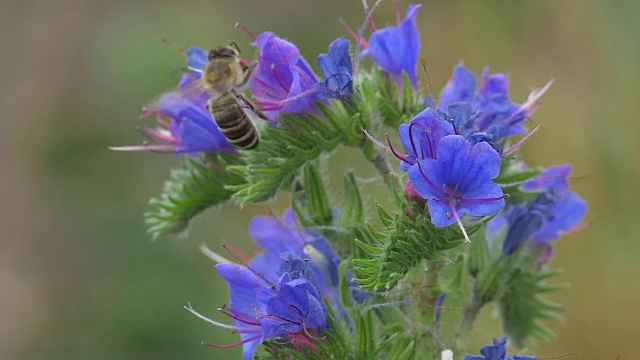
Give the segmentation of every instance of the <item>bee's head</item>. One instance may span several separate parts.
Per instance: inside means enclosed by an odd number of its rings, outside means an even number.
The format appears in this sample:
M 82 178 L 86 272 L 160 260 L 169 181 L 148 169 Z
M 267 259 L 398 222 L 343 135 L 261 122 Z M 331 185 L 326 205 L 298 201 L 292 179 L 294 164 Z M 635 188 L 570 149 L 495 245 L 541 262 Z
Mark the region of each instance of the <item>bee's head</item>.
M 239 53 L 236 49 L 229 45 L 219 45 L 214 47 L 209 51 L 208 56 L 209 61 L 216 59 L 233 58 L 238 58 Z

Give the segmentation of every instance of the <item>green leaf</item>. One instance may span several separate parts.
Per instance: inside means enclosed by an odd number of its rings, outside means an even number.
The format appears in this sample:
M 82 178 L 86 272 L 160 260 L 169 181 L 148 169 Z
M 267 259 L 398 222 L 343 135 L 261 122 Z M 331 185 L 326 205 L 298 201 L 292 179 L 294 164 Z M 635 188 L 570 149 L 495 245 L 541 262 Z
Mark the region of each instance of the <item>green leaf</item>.
M 165 183 L 160 197 L 151 199 L 150 204 L 154 209 L 145 214 L 145 221 L 148 227 L 147 232 L 155 239 L 160 236 L 179 233 L 186 229 L 191 219 L 206 209 L 214 205 L 221 204 L 229 199 L 234 192 L 226 187 L 238 186 L 244 180 L 234 173 L 224 170 L 228 165 L 242 163 L 239 158 L 229 155 L 219 155 L 210 161 L 217 164 L 215 168 L 205 160 L 194 158 L 187 158 L 182 162 L 181 167 L 172 171 L 169 180 Z
M 443 255 L 443 251 L 451 249 L 464 242 L 464 237 L 459 227 L 453 226 L 442 228 L 436 228 L 425 213 L 425 209 L 421 209 L 414 205 L 410 208 L 404 208 L 401 212 L 392 216 L 378 205 L 378 213 L 382 223 L 386 226 L 386 231 L 377 233 L 381 238 L 381 244 L 366 244 L 360 240 L 355 242 L 370 257 L 366 258 L 358 258 L 353 260 L 357 277 L 355 281 L 361 284 L 362 289 L 373 291 L 387 291 L 395 286 L 409 271 L 424 259 L 432 261 L 444 261 L 449 260 Z M 472 234 L 481 228 L 483 221 L 467 227 L 467 234 Z M 408 213 L 415 214 L 409 217 Z
M 247 182 L 232 188 L 236 193 L 232 196 L 242 205 L 268 200 L 280 190 L 295 179 L 306 165 L 318 159 L 321 154 L 332 151 L 341 143 L 347 142 L 351 145 L 363 145 L 365 141 L 365 136 L 359 128 L 368 124 L 368 120 L 362 117 L 360 110 L 356 105 L 352 106 L 341 101 L 333 100 L 329 105 L 317 104 L 323 117 L 309 114 L 301 115 L 284 115 L 279 118 L 277 127 L 268 126 L 263 128 L 261 132 L 261 145 L 256 149 L 245 152 L 245 163 L 231 168 L 231 170 L 242 176 Z M 357 132 L 351 128 L 358 128 Z
M 329 226 L 333 224 L 333 209 L 331 205 L 321 177 L 317 169 L 316 165 L 312 163 L 307 163 L 304 168 L 304 192 L 307 203 L 307 208 L 310 218 L 316 226 Z
M 362 200 L 356 179 L 352 171 L 348 171 L 344 176 L 344 195 L 342 205 L 340 209 L 338 224 L 341 227 L 354 227 L 363 224 L 364 220 L 364 213 Z
M 515 171 L 509 171 L 501 175 L 493 181 L 501 187 L 508 187 L 519 186 L 536 176 L 540 174 L 542 170 L 538 168 L 532 168 L 522 171 L 517 170 Z
M 512 273 L 505 286 L 506 290 L 499 299 L 499 308 L 505 333 L 516 346 L 523 347 L 528 339 L 545 340 L 553 337 L 553 332 L 542 324 L 542 320 L 554 320 L 559 322 L 562 318 L 560 314 L 564 307 L 544 299 L 541 294 L 553 292 L 566 287 L 566 285 L 548 285 L 545 281 L 561 273 L 557 270 L 541 270 L 516 268 Z

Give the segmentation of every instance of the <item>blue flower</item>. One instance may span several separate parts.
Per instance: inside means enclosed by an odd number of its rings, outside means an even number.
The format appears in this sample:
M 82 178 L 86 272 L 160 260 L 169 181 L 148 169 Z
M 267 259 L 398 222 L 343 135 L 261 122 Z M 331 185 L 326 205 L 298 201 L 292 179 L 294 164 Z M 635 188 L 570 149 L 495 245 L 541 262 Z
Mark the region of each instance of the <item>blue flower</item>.
M 325 79 L 323 82 L 319 82 L 316 86 L 329 91 L 321 91 L 317 96 L 319 100 L 326 100 L 330 98 L 336 98 L 346 100 L 353 92 L 352 62 L 349 51 L 350 47 L 349 41 L 343 38 L 338 38 L 329 45 L 329 54 L 320 54 L 318 57 L 318 64 Z
M 535 249 L 542 247 L 546 248 L 545 259 L 550 256 L 549 250 L 550 243 L 559 239 L 561 235 L 575 231 L 583 221 L 588 207 L 586 202 L 578 195 L 570 190 L 568 181 L 571 171 L 571 165 L 562 165 L 549 168 L 539 175 L 521 186 L 521 190 L 541 192 L 531 200 L 523 204 L 510 206 L 504 214 L 497 217 L 490 222 L 487 227 L 488 233 L 488 238 L 494 237 L 501 228 L 507 228 L 503 249 L 504 255 L 511 255 L 523 244 L 530 241 Z
M 438 147 L 440 140 L 445 136 L 454 134 L 454 129 L 453 125 L 444 120 L 440 115 L 430 108 L 427 108 L 413 118 L 408 125 L 404 124 L 399 127 L 399 137 L 405 149 L 408 151 L 409 155 L 403 158 L 400 167 L 401 171 L 406 171 L 415 164 L 417 160 L 434 159 L 436 155 L 435 152 Z
M 192 47 L 186 50 L 185 54 L 187 58 L 187 65 L 191 72 L 193 76 L 199 79 L 202 75 L 203 70 L 208 62 L 208 52 L 202 48 L 196 47 Z
M 249 224 L 249 232 L 254 243 L 265 251 L 261 254 L 256 256 L 251 262 L 251 267 L 264 268 L 270 268 L 275 264 L 279 263 L 280 254 L 284 252 L 291 252 L 302 258 L 310 258 L 308 267 L 315 275 L 320 292 L 331 301 L 339 301 L 338 287 L 339 283 L 339 267 L 341 260 L 326 239 L 319 234 L 310 230 L 302 229 L 297 224 L 293 211 L 289 209 L 284 214 L 282 220 L 266 216 L 255 216 Z
M 277 339 L 316 351 L 317 349 L 311 340 L 318 338 L 327 327 L 326 309 L 322 302 L 324 297 L 338 313 L 345 314 L 340 302 L 339 291 L 339 265 L 341 261 L 326 239 L 314 232 L 300 228 L 294 218 L 293 211 L 287 210 L 282 220 L 271 217 L 257 216 L 250 223 L 249 230 L 253 241 L 265 251 L 252 259 L 240 254 L 234 254 L 245 266 L 227 263 L 216 265 L 216 269 L 227 282 L 231 296 L 229 308 L 222 312 L 234 320 L 235 326 L 226 325 L 204 318 L 217 326 L 234 329 L 241 335 L 241 341 L 236 346 L 242 345 L 245 359 L 250 359 L 258 345 L 268 340 Z M 192 309 L 187 309 L 204 319 Z M 214 347 L 229 347 L 207 344 Z M 216 254 L 216 258 L 222 258 Z
M 420 36 L 416 21 L 417 14 L 421 4 L 408 6 L 406 18 L 400 22 L 397 27 L 388 27 L 373 32 L 368 43 L 363 42 L 363 45 L 368 45 L 368 48 L 361 53 L 361 55 L 369 55 L 380 67 L 380 68 L 393 76 L 397 84 L 402 84 L 403 72 L 406 72 L 414 89 L 417 89 L 417 65 L 420 54 Z
M 460 135 L 447 135 L 440 140 L 434 158 L 426 158 L 410 168 L 408 172 L 409 179 L 418 194 L 428 200 L 428 206 L 432 221 L 435 226 L 440 228 L 448 226 L 456 222 L 462 227 L 460 219 L 463 214 L 467 213 L 472 216 L 487 216 L 497 213 L 505 206 L 504 195 L 500 187 L 491 180 L 499 175 L 501 160 L 500 155 L 486 143 L 479 143 L 473 146 Z M 469 240 L 464 232 L 465 238 Z
M 504 337 L 500 340 L 493 338 L 494 345 L 490 345 L 483 347 L 480 351 L 482 356 L 466 355 L 464 360 L 537 360 L 537 357 L 533 356 L 525 356 L 515 355 L 512 357 L 508 356 L 506 350 L 506 344 L 508 338 Z
M 308 342 L 314 337 L 313 333 L 319 333 L 327 328 L 326 311 L 316 286 L 306 275 L 307 270 L 281 271 L 279 276 L 275 282 L 270 282 L 267 276 L 271 277 L 277 274 L 271 265 L 270 272 L 262 272 L 251 265 L 247 268 L 233 264 L 217 264 L 216 269 L 228 284 L 230 295 L 229 309 L 224 313 L 233 319 L 236 325 L 235 330 L 240 334 L 242 341 L 236 345 L 243 344 L 243 355 L 246 360 L 251 360 L 257 346 L 267 340 L 276 339 L 297 343 L 301 341 Z M 291 267 L 304 268 L 305 262 L 292 253 L 282 253 L 281 268 Z M 221 346 L 210 345 L 216 348 Z
M 144 128 L 140 131 L 150 140 L 158 144 L 152 145 L 117 147 L 111 149 L 126 151 L 145 150 L 165 153 L 188 154 L 193 155 L 199 152 L 214 153 L 221 152 L 236 153 L 234 148 L 218 128 L 205 106 L 210 97 L 208 93 L 198 88 L 194 77 L 190 75 L 183 75 L 180 81 L 178 90 L 161 96 L 158 107 L 147 109 L 143 117 L 155 116 L 159 126 L 157 129 Z
M 534 114 L 536 103 L 540 96 L 547 90 L 551 83 L 539 91 L 532 93 L 526 103 L 521 105 L 511 102 L 508 89 L 509 79 L 505 74 L 497 74 L 489 75 L 489 69 L 485 68 L 482 75 L 482 82 L 480 88 L 476 88 L 477 81 L 475 75 L 462 65 L 457 65 L 454 69 L 452 77 L 441 93 L 437 109 L 448 119 L 453 119 L 459 134 L 464 136 L 474 144 L 483 141 L 491 143 L 498 147 L 497 151 L 501 150 L 497 141 L 510 136 L 521 135 L 527 131 L 523 123 Z

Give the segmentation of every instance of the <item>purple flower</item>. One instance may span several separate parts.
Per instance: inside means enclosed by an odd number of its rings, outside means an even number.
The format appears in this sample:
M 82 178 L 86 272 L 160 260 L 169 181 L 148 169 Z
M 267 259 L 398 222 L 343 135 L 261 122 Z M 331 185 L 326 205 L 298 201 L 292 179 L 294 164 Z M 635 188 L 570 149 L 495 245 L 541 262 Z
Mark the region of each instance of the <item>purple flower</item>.
M 155 129 L 144 128 L 140 131 L 150 140 L 157 145 L 130 146 L 111 148 L 115 150 L 127 151 L 144 150 L 165 153 L 188 154 L 193 155 L 199 152 L 214 153 L 220 152 L 235 153 L 235 150 L 219 129 L 205 106 L 210 97 L 209 93 L 199 89 L 193 76 L 184 74 L 180 81 L 178 90 L 161 96 L 158 107 L 147 109 L 144 117 L 155 116 L 159 127 Z
M 521 190 L 541 192 L 537 196 L 523 204 L 510 206 L 504 214 L 497 217 L 488 224 L 487 238 L 495 237 L 500 229 L 507 228 L 503 249 L 504 255 L 512 255 L 523 243 L 530 242 L 535 249 L 545 247 L 545 256 L 547 260 L 551 256 L 550 243 L 559 239 L 561 235 L 576 231 L 586 215 L 587 203 L 574 192 L 570 191 L 568 180 L 571 172 L 571 165 L 562 165 L 548 168 L 547 170 L 521 186 Z
M 524 126 L 524 121 L 531 117 L 536 109 L 537 100 L 550 87 L 551 82 L 541 90 L 531 94 L 527 102 L 521 105 L 511 102 L 509 95 L 509 78 L 503 74 L 497 74 L 489 75 L 489 69 L 485 68 L 482 75 L 482 82 L 480 88 L 476 88 L 477 81 L 475 75 L 462 65 L 457 65 L 454 69 L 452 77 L 441 93 L 438 108 L 441 113 L 448 119 L 453 119 L 459 133 L 474 143 L 484 141 L 500 146 L 496 142 L 506 137 L 523 134 L 527 131 Z
M 229 246 L 245 266 L 226 263 L 216 265 L 216 269 L 227 282 L 231 296 L 230 305 L 224 314 L 234 319 L 235 326 L 226 325 L 203 317 L 190 308 L 193 313 L 216 325 L 235 330 L 241 335 L 241 342 L 230 346 L 242 345 L 245 359 L 250 359 L 258 345 L 266 341 L 274 339 L 291 343 L 296 346 L 302 345 L 316 351 L 316 346 L 311 342 L 327 328 L 326 310 L 321 299 L 326 298 L 339 313 L 343 313 L 339 295 L 339 265 L 341 261 L 326 239 L 314 232 L 300 228 L 294 218 L 293 211 L 288 210 L 282 220 L 271 217 L 257 216 L 250 222 L 249 231 L 254 242 L 265 251 L 251 260 Z M 220 259 L 220 255 L 214 254 L 215 259 Z M 230 347 L 226 346 L 209 345 L 215 347 Z
M 434 158 L 426 158 L 410 168 L 408 172 L 409 179 L 418 194 L 428 200 L 429 211 L 433 224 L 440 228 L 448 226 L 456 222 L 460 225 L 468 242 L 460 218 L 466 213 L 472 216 L 486 216 L 494 214 L 501 210 L 505 204 L 505 196 L 499 186 L 491 180 L 499 175 L 501 159 L 499 154 L 486 143 L 479 143 L 473 146 L 460 135 L 447 135 L 440 140 Z
M 349 42 L 342 38 L 335 40 L 330 46 L 328 54 L 321 54 L 318 58 L 318 63 L 325 78 L 324 82 L 318 79 L 295 45 L 274 35 L 268 31 L 258 36 L 254 44 L 259 50 L 258 64 L 248 84 L 249 88 L 256 99 L 256 104 L 262 107 L 262 111 L 271 119 L 277 120 L 282 113 L 296 113 L 313 112 L 317 110 L 315 103 L 332 98 L 347 99 L 353 91 L 352 78 L 352 66 L 349 51 Z
M 270 32 L 264 32 L 256 38 L 254 45 L 258 48 L 259 53 L 258 64 L 248 84 L 249 88 L 256 100 L 256 104 L 262 107 L 262 111 L 271 119 L 277 120 L 282 113 L 297 113 L 314 111 L 316 98 L 307 93 L 318 83 L 318 79 L 295 45 L 274 35 Z
M 490 345 L 483 347 L 480 351 L 482 356 L 466 355 L 464 360 L 537 360 L 537 357 L 533 356 L 525 356 L 515 355 L 511 357 L 507 355 L 506 348 L 507 337 L 504 337 L 500 340 L 493 338 L 494 345 Z
M 373 32 L 368 43 L 361 41 L 361 44 L 368 48 L 362 52 L 361 55 L 370 55 L 380 68 L 394 77 L 397 84 L 402 84 L 403 72 L 406 72 L 414 89 L 417 89 L 417 65 L 420 54 L 420 36 L 416 21 L 417 13 L 422 4 L 417 4 L 408 6 L 406 18 L 400 22 L 394 27 L 388 27 Z M 354 35 L 353 31 L 349 31 Z

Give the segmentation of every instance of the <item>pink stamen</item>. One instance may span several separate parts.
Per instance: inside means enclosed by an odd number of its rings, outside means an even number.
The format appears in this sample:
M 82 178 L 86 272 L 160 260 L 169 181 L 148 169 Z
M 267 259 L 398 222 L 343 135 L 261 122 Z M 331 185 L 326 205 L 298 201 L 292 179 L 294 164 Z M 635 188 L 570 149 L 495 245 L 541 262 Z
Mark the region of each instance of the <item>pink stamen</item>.
M 397 25 L 398 27 L 401 23 L 401 10 L 399 5 L 399 1 L 397 0 L 395 0 L 394 3 L 395 8 L 396 12 L 396 19 Z
M 562 236 L 571 234 L 579 232 L 591 226 L 591 224 L 590 222 L 587 222 L 580 224 L 570 230 L 564 231 L 559 232 L 559 235 Z
M 275 70 L 275 64 L 271 64 L 271 69 L 276 80 L 283 90 L 287 92 L 289 91 L 289 87 L 286 87 L 280 79 L 276 71 Z
M 505 121 L 509 124 L 513 125 L 516 116 L 524 111 L 528 111 L 527 112 L 526 118 L 530 118 L 537 109 L 537 106 L 535 106 L 538 101 L 546 92 L 554 82 L 554 79 L 551 79 L 544 87 L 539 90 L 532 92 L 526 102 L 520 106 L 520 108 Z
M 464 236 L 466 242 L 469 243 L 471 242 L 461 221 L 460 218 L 457 213 L 455 207 L 455 200 L 450 201 L 450 206 L 453 216 L 457 222 Z
M 150 109 L 145 107 L 144 109 L 143 107 L 143 113 L 144 114 L 140 115 L 140 119 L 145 119 L 153 115 L 157 115 L 162 114 L 162 110 L 160 109 Z
M 348 25 L 344 19 L 340 19 L 340 21 L 352 38 L 357 41 L 360 45 L 366 49 L 369 45 L 367 41 L 365 40 L 360 36 Z
M 509 198 L 509 196 L 508 194 L 504 194 L 503 196 L 493 198 L 477 199 L 465 199 L 463 198 L 458 200 L 460 204 L 461 203 L 463 202 L 470 203 L 480 203 L 485 202 L 496 201 L 504 199 Z
M 239 342 L 233 344 L 227 345 L 217 345 L 204 342 L 201 344 L 211 347 L 215 348 L 224 349 L 232 348 L 240 346 L 246 343 L 252 342 L 261 338 L 263 336 L 261 335 L 257 335 L 257 336 L 243 340 Z
M 248 263 L 251 259 L 239 249 L 234 245 L 230 243 L 223 243 L 223 248 L 232 255 L 235 259 L 239 261 L 244 265 Z
M 390 150 L 395 157 L 412 165 L 416 164 L 407 157 L 407 156 L 397 153 L 393 147 L 390 141 L 389 135 L 387 134 L 385 134 L 389 147 Z
M 257 326 L 261 326 L 261 323 L 257 321 L 252 321 L 244 319 L 238 316 L 233 314 L 230 312 L 225 311 L 221 309 L 218 310 L 223 314 L 228 316 L 233 319 L 237 321 L 248 325 Z
M 375 144 L 380 147 L 389 152 L 392 152 L 391 148 L 390 148 L 382 143 L 380 142 L 371 135 L 366 129 L 362 128 L 361 129 L 367 138 Z
M 420 172 L 422 176 L 428 184 L 442 196 L 445 197 L 449 196 L 448 195 L 447 193 L 443 192 L 440 188 L 430 181 L 422 169 L 420 161 L 417 160 L 416 163 L 417 162 L 419 169 Z
M 159 116 L 158 116 L 156 120 L 159 125 L 166 129 L 170 128 L 171 124 L 171 123 L 165 120 Z
M 452 125 L 454 132 L 455 135 L 459 135 L 458 131 L 457 130 L 457 126 L 456 128 L 454 119 L 450 119 L 452 120 L 450 121 Z
M 542 127 L 542 124 L 540 124 L 518 142 L 511 147 L 501 155 L 501 158 L 504 158 L 521 146 L 525 142 Z
M 270 97 L 274 99 L 278 99 L 281 97 L 277 97 L 266 91 L 264 89 L 267 89 L 272 91 L 275 92 L 281 91 L 281 89 L 275 88 L 268 83 L 258 77 L 253 77 L 252 80 L 257 82 L 263 89 L 261 92 L 262 94 Z M 285 88 L 285 95 L 288 91 L 287 88 L 286 90 Z
M 430 157 L 433 159 L 435 159 L 435 155 L 432 142 L 430 138 L 430 129 L 427 128 L 426 127 L 425 132 L 427 139 L 429 149 Z
M 430 158 L 435 159 L 435 156 L 432 142 L 430 138 L 430 133 L 431 133 L 429 128 L 423 124 L 418 123 L 414 123 L 410 125 L 409 133 L 410 135 L 410 141 L 411 141 L 414 152 L 417 156 L 417 153 L 415 148 L 411 129 L 413 125 L 421 126 L 425 131 L 425 133 L 427 140 L 429 151 Z M 422 159 L 424 159 L 424 151 L 422 156 Z
M 250 258 L 240 250 L 231 243 L 224 243 L 223 246 L 232 256 L 249 270 L 255 275 L 261 279 L 271 288 L 275 288 L 275 285 L 266 278 L 263 274 L 258 272 L 251 268 L 248 264 L 250 262 Z
M 371 14 L 367 14 L 367 18 L 369 26 L 372 32 L 375 32 L 377 30 L 374 24 L 373 20 L 371 16 Z
M 283 104 L 290 101 L 294 101 L 309 95 L 313 93 L 331 91 L 325 88 L 315 88 L 306 91 L 299 94 L 280 101 L 279 104 Z
M 270 107 L 260 107 L 259 110 L 264 112 L 265 111 L 279 111 L 283 109 L 283 106 L 274 106 Z
M 414 123 L 411 123 L 409 127 L 409 133 L 410 141 L 414 155 L 415 153 L 417 157 L 417 151 L 415 145 L 415 143 L 413 137 L 412 127 L 418 124 Z M 421 158 L 424 159 L 424 157 Z
M 178 140 L 170 134 L 163 133 L 163 132 L 151 129 L 145 128 L 140 128 L 139 131 L 141 133 L 150 140 L 156 142 L 161 143 L 165 145 L 171 145 L 176 146 L 180 144 Z
M 235 25 L 235 27 L 246 33 L 249 36 L 255 41 L 257 38 L 254 34 L 245 27 L 238 22 Z

